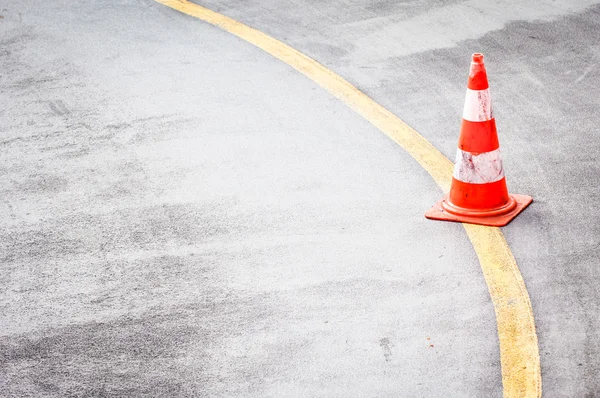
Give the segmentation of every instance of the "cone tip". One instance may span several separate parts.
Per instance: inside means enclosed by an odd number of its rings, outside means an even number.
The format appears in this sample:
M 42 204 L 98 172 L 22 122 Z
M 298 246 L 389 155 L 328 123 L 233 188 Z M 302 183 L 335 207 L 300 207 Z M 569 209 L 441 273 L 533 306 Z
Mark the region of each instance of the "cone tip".
M 482 53 L 474 53 L 472 56 L 472 62 L 475 63 L 479 64 L 483 64 L 483 57 L 484 57 Z

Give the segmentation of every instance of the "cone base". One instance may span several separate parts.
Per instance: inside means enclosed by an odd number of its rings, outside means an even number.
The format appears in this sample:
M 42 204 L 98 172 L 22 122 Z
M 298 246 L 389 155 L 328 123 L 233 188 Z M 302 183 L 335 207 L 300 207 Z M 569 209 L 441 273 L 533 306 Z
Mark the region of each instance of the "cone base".
M 533 201 L 532 197 L 526 195 L 510 194 L 510 198 L 514 200 L 514 207 L 511 199 L 507 208 L 499 212 L 498 209 L 487 211 L 477 211 L 473 212 L 468 210 L 463 213 L 454 206 L 447 202 L 448 195 L 445 196 L 433 206 L 430 210 L 425 213 L 425 217 L 429 219 L 437 220 L 458 222 L 482 225 L 499 227 L 507 225 Z M 450 212 L 445 209 L 451 207 L 455 210 Z

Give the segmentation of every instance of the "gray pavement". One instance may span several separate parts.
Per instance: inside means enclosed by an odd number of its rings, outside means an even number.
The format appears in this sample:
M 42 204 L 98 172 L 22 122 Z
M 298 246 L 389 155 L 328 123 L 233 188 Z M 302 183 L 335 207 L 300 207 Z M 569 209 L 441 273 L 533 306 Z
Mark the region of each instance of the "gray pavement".
M 235 37 L 148 0 L 51 2 L 0 0 L 0 191 L 0 396 L 313 396 L 494 397 L 502 394 L 494 312 L 478 263 L 461 225 L 426 221 L 422 214 L 442 194 L 430 178 L 408 155 L 368 123 L 303 76 Z M 333 69 L 413 126 L 451 159 L 454 155 L 470 52 L 485 52 L 510 190 L 535 196 L 535 203 L 504 230 L 529 288 L 538 328 L 545 396 L 551 397 L 592 397 L 600 393 L 599 374 L 599 232 L 597 203 L 599 96 L 592 91 L 600 84 L 600 7 L 584 1 L 542 2 L 415 2 L 307 1 L 203 1 L 202 4 L 275 36 Z
M 421 213 L 441 195 L 434 183 L 411 158 L 367 122 L 297 72 L 234 37 L 154 3 L 56 5 L 43 1 L 4 10 L 2 67 L 13 71 L 2 79 L 2 229 L 0 237 L 2 258 L 1 344 L 3 377 L 0 396 L 444 396 L 449 390 L 457 396 L 501 396 L 501 381 L 493 309 L 474 254 L 459 225 L 427 222 Z
M 344 1 L 342 7 L 305 6 L 305 1 L 286 1 L 287 7 L 281 7 L 276 0 L 259 1 L 211 0 L 202 3 L 283 40 L 333 69 L 415 128 L 448 157 L 454 158 L 469 57 L 472 52 L 485 52 L 486 62 L 509 188 L 512 192 L 532 194 L 534 204 L 510 225 L 503 229 L 526 283 L 533 305 L 538 334 L 545 397 L 600 397 L 600 254 L 600 210 L 594 205 L 600 201 L 600 147 L 598 143 L 600 96 L 595 89 L 600 86 L 600 6 L 598 1 L 496 1 L 376 2 Z

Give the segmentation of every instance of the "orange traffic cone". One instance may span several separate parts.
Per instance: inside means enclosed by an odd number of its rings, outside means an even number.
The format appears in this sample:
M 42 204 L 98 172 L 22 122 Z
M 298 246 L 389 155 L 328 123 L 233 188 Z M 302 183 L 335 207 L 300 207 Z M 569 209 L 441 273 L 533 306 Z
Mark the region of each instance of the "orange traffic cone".
M 477 53 L 472 56 L 462 123 L 450 193 L 433 206 L 425 215 L 429 219 L 452 221 L 492 226 L 505 226 L 534 200 L 529 196 L 508 194 L 500 153 L 495 121 L 493 115 L 487 77 L 482 54 Z

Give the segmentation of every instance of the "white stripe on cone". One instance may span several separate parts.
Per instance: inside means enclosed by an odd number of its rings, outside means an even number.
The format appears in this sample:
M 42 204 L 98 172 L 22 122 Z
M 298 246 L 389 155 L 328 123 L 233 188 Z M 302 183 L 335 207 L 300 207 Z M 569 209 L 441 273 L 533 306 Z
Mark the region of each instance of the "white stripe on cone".
M 481 90 L 475 90 L 467 89 L 463 113 L 463 119 L 474 122 L 480 122 L 490 120 L 493 118 L 491 99 L 489 89 Z
M 490 152 L 486 152 L 475 155 L 458 149 L 457 152 L 453 177 L 457 180 L 467 183 L 476 184 L 483 184 L 495 182 L 504 178 L 504 172 L 499 148 Z

